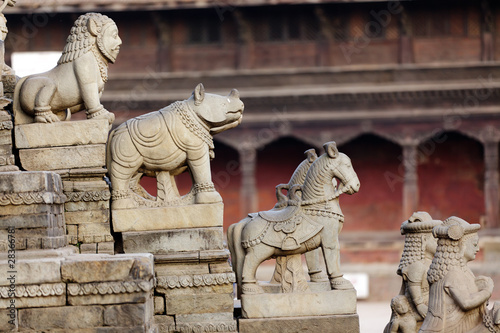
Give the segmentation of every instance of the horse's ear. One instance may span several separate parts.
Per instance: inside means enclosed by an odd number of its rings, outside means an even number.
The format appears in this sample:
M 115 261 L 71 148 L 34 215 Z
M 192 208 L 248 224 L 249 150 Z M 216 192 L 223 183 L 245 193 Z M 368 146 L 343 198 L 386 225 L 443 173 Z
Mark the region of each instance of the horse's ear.
M 338 156 L 339 152 L 335 142 L 333 141 L 332 141 L 324 144 L 323 147 L 325 151 L 325 153 L 327 153 L 330 158 L 335 158 Z
M 195 104 L 195 105 L 199 105 L 203 102 L 205 94 L 205 89 L 202 83 L 199 83 L 196 87 L 193 93 Z
M 95 20 L 91 18 L 90 17 L 87 24 L 87 28 L 89 31 L 93 36 L 97 36 L 100 32 L 100 30 Z
M 311 148 L 304 152 L 306 156 L 306 158 L 310 163 L 315 162 L 313 161 L 317 159 L 317 155 L 316 152 L 314 148 Z

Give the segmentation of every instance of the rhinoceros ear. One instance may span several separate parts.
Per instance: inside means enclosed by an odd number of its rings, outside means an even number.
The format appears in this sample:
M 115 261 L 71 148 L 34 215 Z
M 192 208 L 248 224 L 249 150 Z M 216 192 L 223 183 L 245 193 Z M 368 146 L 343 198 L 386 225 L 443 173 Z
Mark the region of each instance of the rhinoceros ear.
M 339 154 L 338 149 L 336 145 L 336 142 L 332 141 L 324 144 L 323 147 L 325 151 L 331 159 L 332 158 L 336 158 L 338 155 Z
M 197 106 L 201 104 L 203 102 L 205 94 L 205 89 L 202 83 L 199 83 L 193 92 L 194 100 L 195 105 Z

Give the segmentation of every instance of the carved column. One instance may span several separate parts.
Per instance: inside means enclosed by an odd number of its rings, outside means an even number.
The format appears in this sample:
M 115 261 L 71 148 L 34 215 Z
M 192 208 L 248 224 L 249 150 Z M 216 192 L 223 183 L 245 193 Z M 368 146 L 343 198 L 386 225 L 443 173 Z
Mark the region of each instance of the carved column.
M 406 219 L 410 217 L 418 208 L 419 199 L 418 178 L 417 169 L 418 143 L 413 141 L 411 142 L 407 142 L 403 144 L 403 160 L 404 172 L 403 195 L 403 218 Z
M 484 187 L 485 206 L 486 214 L 486 227 L 490 228 L 499 227 L 499 174 L 498 170 L 499 166 L 498 159 L 499 161 L 498 150 L 499 148 L 498 141 L 490 139 L 483 141 L 484 151 L 485 174 Z
M 258 209 L 258 202 L 256 182 L 256 167 L 257 153 L 256 149 L 252 147 L 253 148 L 243 148 L 238 150 L 239 154 L 240 168 L 242 176 L 242 180 L 240 192 L 240 206 L 242 214 L 246 214 L 252 212 L 256 212 Z

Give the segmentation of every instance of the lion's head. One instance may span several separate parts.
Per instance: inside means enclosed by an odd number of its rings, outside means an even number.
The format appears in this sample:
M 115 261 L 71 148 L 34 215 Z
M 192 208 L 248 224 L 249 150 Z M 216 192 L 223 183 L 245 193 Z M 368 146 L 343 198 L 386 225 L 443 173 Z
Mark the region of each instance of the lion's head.
M 68 63 L 73 61 L 89 51 L 96 45 L 98 49 L 105 58 L 112 63 L 114 63 L 118 54 L 121 43 L 121 40 L 118 35 L 118 29 L 114 21 L 105 15 L 98 13 L 86 13 L 78 18 L 75 22 L 67 39 L 67 43 L 59 60 L 58 64 Z

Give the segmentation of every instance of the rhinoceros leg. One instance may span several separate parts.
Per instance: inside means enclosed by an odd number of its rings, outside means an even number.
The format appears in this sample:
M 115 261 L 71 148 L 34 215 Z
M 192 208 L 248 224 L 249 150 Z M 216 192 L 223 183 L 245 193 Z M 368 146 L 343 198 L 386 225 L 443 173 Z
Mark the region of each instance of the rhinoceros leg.
M 193 187 L 195 194 L 195 203 L 200 204 L 206 204 L 213 203 L 222 202 L 222 198 L 218 192 L 216 191 L 211 179 L 210 164 L 209 156 L 207 147 L 207 151 L 200 158 L 194 159 L 188 154 L 188 163 L 193 181 Z

